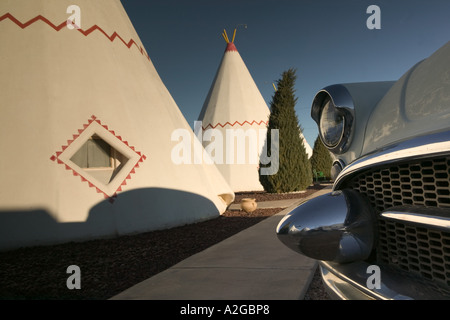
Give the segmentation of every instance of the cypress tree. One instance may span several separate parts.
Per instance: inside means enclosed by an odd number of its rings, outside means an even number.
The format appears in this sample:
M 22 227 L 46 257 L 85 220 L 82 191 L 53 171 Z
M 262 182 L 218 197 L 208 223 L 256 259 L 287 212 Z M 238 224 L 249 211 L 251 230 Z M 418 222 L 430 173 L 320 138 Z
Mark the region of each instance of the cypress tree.
M 278 129 L 279 137 L 279 143 L 278 148 L 273 148 L 278 151 L 279 161 L 279 168 L 277 174 L 267 175 L 263 175 L 259 172 L 260 181 L 265 190 L 270 193 L 279 193 L 305 190 L 313 182 L 312 171 L 303 141 L 300 135 L 302 131 L 295 111 L 295 107 L 297 100 L 294 87 L 296 78 L 296 70 L 292 68 L 282 73 L 281 77 L 277 82 L 277 89 L 272 98 L 270 106 L 271 112 L 269 119 L 266 141 L 267 153 L 271 157 L 270 151 L 274 152 L 271 147 L 271 129 Z M 260 162 L 260 168 L 269 167 L 270 164 L 266 165 Z
M 331 179 L 331 169 L 333 161 L 329 151 L 322 142 L 320 138 L 317 137 L 314 144 L 313 153 L 310 160 L 311 162 L 311 166 L 312 170 L 316 170 L 318 172 L 322 172 L 327 179 Z

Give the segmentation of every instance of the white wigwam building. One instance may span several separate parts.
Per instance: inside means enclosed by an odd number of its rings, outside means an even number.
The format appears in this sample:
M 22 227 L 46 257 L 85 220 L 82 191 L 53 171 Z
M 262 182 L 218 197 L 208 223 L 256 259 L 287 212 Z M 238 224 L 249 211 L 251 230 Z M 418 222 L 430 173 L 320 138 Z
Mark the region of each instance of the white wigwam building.
M 76 7 L 71 0 L 15 0 L 0 2 L 0 111 L 0 245 L 0 249 L 77 240 L 155 230 L 211 218 L 220 215 L 234 199 L 233 191 L 214 165 L 175 164 L 171 158 L 171 150 L 176 143 L 171 140 L 173 130 L 182 129 L 192 131 L 155 69 L 119 0 L 76 0 Z M 68 18 L 73 19 L 73 24 L 66 25 Z M 192 138 L 193 143 L 201 143 Z
M 217 72 L 198 119 L 201 123 L 203 129 L 203 145 L 207 151 L 213 150 L 210 154 L 214 160 L 214 152 L 217 152 L 217 146 L 210 147 L 215 144 L 213 138 L 209 141 L 204 137 L 208 136 L 207 131 L 212 129 L 220 132 L 219 136 L 223 139 L 223 149 L 220 157 L 216 157 L 216 164 L 222 174 L 235 192 L 242 191 L 262 191 L 263 187 L 259 181 L 259 160 L 265 141 L 270 111 L 242 58 L 236 48 L 234 41 L 236 29 L 230 42 L 225 30 L 223 36 L 227 45 Z M 309 158 L 312 154 L 312 150 L 305 138 L 301 135 Z M 239 144 L 239 140 L 244 134 L 248 136 L 240 140 L 245 147 L 243 151 Z M 253 145 L 250 140 L 251 132 L 257 138 Z M 245 162 L 239 161 L 239 156 L 245 158 Z M 232 153 L 231 161 L 226 157 Z M 231 136 L 235 132 L 235 137 Z
M 312 156 L 313 150 L 305 138 L 302 132 L 300 135 L 300 136 L 303 141 L 303 142 L 305 149 L 306 152 L 309 159 Z
M 218 168 L 234 191 L 259 191 L 264 189 L 259 181 L 258 169 L 260 152 L 264 143 L 270 111 L 234 43 L 236 29 L 230 42 L 225 31 L 223 35 L 227 44 L 223 57 L 198 119 L 202 122 L 202 126 L 205 134 L 207 130 L 212 129 L 220 131 L 225 140 L 227 130 L 242 130 L 246 132 L 254 131 L 257 137 L 256 148 L 249 148 L 250 143 L 247 138 L 245 152 L 245 163 L 238 163 L 238 153 L 243 151 L 237 149 L 238 143 L 234 140 L 234 158 L 227 162 L 225 158 L 223 163 L 216 163 Z M 211 142 L 203 141 L 206 150 Z M 225 150 L 227 142 L 230 146 L 231 141 L 226 141 L 223 146 Z M 250 160 L 256 154 L 257 161 Z M 264 137 L 261 141 L 259 132 Z M 230 148 L 222 153 L 230 152 Z

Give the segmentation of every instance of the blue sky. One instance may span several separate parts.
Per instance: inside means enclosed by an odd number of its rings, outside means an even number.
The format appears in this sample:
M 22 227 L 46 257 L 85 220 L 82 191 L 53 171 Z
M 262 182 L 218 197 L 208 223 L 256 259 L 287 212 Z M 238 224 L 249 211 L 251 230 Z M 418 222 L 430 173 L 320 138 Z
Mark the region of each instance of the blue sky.
M 298 99 L 296 111 L 306 139 L 312 147 L 318 133 L 315 123 L 310 116 L 310 106 L 315 93 L 326 86 L 337 83 L 396 80 L 418 61 L 427 57 L 450 40 L 450 0 L 371 0 L 187 0 L 121 0 L 160 76 L 191 126 L 198 117 L 224 52 L 226 44 L 220 33 L 226 29 L 230 37 L 237 25 L 235 44 L 268 106 L 274 92 L 272 85 L 280 76 L 282 72 L 292 67 L 297 69 L 296 95 Z M 366 26 L 366 20 L 371 16 L 365 12 L 369 5 L 378 5 L 381 10 L 381 29 L 369 30 Z

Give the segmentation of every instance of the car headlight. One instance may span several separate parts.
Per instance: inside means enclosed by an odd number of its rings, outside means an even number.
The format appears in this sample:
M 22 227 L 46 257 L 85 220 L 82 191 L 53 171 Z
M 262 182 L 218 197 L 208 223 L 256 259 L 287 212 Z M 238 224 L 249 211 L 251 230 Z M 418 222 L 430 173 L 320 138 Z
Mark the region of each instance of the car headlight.
M 327 99 L 322 109 L 319 124 L 320 132 L 322 140 L 327 147 L 332 148 L 336 147 L 342 139 L 344 132 L 345 122 L 345 118 L 334 105 L 331 99 Z
M 353 127 L 354 112 L 353 101 L 350 94 L 344 86 L 340 85 L 333 85 L 322 90 L 315 96 L 311 112 L 312 117 L 318 125 L 319 129 L 319 136 L 326 147 L 332 152 L 336 154 L 344 153 L 348 148 L 350 144 L 353 131 Z

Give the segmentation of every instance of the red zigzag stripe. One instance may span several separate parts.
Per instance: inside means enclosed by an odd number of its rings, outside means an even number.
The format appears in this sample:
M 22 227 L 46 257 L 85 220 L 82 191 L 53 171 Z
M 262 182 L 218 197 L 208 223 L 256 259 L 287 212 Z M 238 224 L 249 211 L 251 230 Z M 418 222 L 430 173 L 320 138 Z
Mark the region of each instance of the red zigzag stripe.
M 132 45 L 136 46 L 136 47 L 144 57 L 145 56 L 149 61 L 150 59 L 148 55 L 144 50 L 143 47 L 138 45 L 132 38 L 127 43 L 116 31 L 110 36 L 100 27 L 94 24 L 92 27 L 86 30 L 80 29 L 82 28 L 76 29 L 85 36 L 87 36 L 96 30 L 100 31 L 102 34 L 112 42 L 118 37 L 122 43 L 130 49 Z M 10 20 L 23 29 L 38 21 L 42 21 L 51 27 L 58 32 L 62 29 L 67 26 L 67 20 L 58 25 L 55 25 L 43 16 L 39 15 L 25 23 L 22 23 L 18 20 L 10 13 L 7 13 L 0 17 L 0 22 L 6 19 Z
M 224 127 L 227 125 L 232 126 L 238 125 L 242 126 L 246 124 L 246 123 L 250 125 L 256 124 L 259 125 L 263 124 L 267 125 L 268 123 L 268 121 L 264 121 L 262 120 L 259 122 L 255 121 L 249 122 L 250 121 L 245 121 L 242 123 L 235 121 L 232 125 L 229 121 L 224 124 L 219 123 L 214 126 L 211 124 L 207 125 L 206 127 L 202 127 L 204 131 L 205 130 L 209 127 L 213 129 L 214 129 L 219 126 L 223 128 Z

